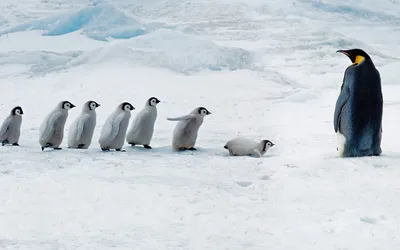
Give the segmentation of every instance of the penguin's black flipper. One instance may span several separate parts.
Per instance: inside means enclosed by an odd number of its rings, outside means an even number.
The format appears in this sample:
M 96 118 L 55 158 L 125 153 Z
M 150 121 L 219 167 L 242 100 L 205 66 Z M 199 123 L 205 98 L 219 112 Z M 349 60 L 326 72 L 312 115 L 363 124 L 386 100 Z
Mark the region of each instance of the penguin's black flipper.
M 344 106 L 347 102 L 349 98 L 350 94 L 350 90 L 348 87 L 344 87 L 341 91 L 336 103 L 335 107 L 334 116 L 334 129 L 337 133 L 340 127 L 340 121 L 342 110 Z

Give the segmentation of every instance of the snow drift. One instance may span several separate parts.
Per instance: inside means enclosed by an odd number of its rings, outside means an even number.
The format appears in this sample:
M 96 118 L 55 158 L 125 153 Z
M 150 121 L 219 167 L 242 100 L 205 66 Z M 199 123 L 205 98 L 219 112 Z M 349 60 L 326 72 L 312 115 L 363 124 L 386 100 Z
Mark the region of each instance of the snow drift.
M 50 72 L 56 69 L 65 68 L 65 65 L 73 59 L 77 57 L 83 53 L 79 51 L 74 51 L 63 53 L 59 53 L 47 51 L 19 51 L 21 52 L 4 53 L 0 53 L 0 66 L 11 65 L 21 65 L 28 66 L 28 70 L 34 74 L 39 73 L 43 73 Z
M 139 37 L 132 38 L 125 40 L 118 40 L 108 43 L 103 47 L 89 51 L 71 51 L 63 53 L 46 51 L 21 51 L 6 53 L 0 53 L 0 65 L 12 64 L 15 65 L 29 65 L 29 71 L 36 74 L 62 70 L 82 65 L 85 66 L 95 64 L 115 62 L 122 62 L 140 66 L 147 66 L 159 68 L 166 68 L 172 71 L 184 74 L 188 74 L 205 70 L 217 71 L 224 70 L 254 69 L 254 53 L 239 48 L 229 47 L 224 47 L 216 44 L 207 38 L 174 30 L 165 29 L 161 29 Z M 73 38 L 65 43 L 73 43 Z
M 86 53 L 79 57 L 71 61 L 71 66 L 89 63 L 94 63 L 107 62 L 119 60 L 128 61 L 137 64 L 170 69 L 170 70 L 185 74 L 202 70 L 210 70 L 214 71 L 225 70 L 250 69 L 253 68 L 253 64 L 254 56 L 251 52 L 238 48 L 223 47 L 216 44 L 207 38 L 168 29 L 160 29 L 149 34 L 110 44 L 102 48 Z

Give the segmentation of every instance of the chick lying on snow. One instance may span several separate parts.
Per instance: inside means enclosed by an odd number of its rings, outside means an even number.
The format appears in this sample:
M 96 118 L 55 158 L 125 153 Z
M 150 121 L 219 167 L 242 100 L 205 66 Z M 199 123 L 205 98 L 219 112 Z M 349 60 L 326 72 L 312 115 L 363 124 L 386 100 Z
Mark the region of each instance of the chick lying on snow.
M 266 151 L 270 148 L 276 144 L 273 143 L 269 140 L 261 140 L 260 142 L 254 141 L 250 139 L 241 137 L 236 138 L 229 141 L 225 144 L 224 148 L 228 150 L 230 155 L 233 156 L 253 156 L 259 158 L 266 153 Z

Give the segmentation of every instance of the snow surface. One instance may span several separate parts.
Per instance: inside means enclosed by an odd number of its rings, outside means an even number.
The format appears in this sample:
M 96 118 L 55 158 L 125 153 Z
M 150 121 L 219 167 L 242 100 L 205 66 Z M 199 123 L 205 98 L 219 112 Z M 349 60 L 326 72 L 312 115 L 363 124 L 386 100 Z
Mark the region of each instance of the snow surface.
M 398 128 L 400 107 L 398 75 L 400 52 L 400 2 L 391 0 L 272 1 L 218 0 L 137 0 L 91 1 L 87 0 L 23 1 L 1 0 L 0 5 L 0 94 L 0 118 L 4 120 L 13 106 L 21 105 L 24 110 L 20 147 L 0 147 L 0 249 L 189 249 L 310 250 L 332 249 L 394 250 L 400 245 L 400 158 Z M 333 111 L 345 69 L 351 62 L 335 50 L 362 47 L 371 55 L 381 74 L 384 98 L 382 156 L 353 159 L 340 159 L 336 150 L 336 136 L 333 129 Z M 129 100 L 135 107 L 133 117 L 151 95 L 161 99 L 151 150 L 125 145 L 126 152 L 101 152 L 97 141 L 104 121 L 119 103 Z M 68 100 L 78 106 L 69 112 L 65 134 L 84 103 L 90 98 L 99 102 L 97 126 L 91 147 L 87 150 L 66 149 L 67 137 L 63 143 L 64 150 L 41 152 L 38 137 L 40 122 L 60 100 Z M 174 153 L 171 148 L 172 132 L 176 123 L 165 118 L 187 114 L 196 106 L 204 106 L 211 112 L 200 129 L 196 152 Z M 257 140 L 268 139 L 277 144 L 262 158 L 230 157 L 222 145 L 239 134 Z

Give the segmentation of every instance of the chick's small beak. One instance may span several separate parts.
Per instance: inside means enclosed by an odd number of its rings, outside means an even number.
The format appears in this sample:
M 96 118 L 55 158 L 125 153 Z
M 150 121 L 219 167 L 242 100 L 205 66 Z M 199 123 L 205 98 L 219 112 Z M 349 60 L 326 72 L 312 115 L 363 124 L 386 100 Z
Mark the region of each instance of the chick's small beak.
M 210 115 L 212 113 L 208 111 L 207 110 L 207 114 Z
M 160 103 L 161 101 L 157 99 L 156 102 L 156 103 Z
M 100 107 L 101 105 L 97 103 L 96 106 L 96 107 Z
M 77 107 L 75 105 L 71 103 L 71 108 Z

